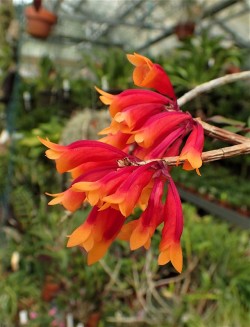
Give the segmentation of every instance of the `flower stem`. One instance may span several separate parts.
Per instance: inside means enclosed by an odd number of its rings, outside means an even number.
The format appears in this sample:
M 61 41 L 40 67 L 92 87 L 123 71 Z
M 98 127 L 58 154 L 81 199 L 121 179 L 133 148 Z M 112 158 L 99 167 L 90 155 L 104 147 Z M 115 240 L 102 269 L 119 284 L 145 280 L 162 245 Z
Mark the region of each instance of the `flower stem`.
M 250 71 L 244 71 L 239 73 L 229 74 L 224 76 L 207 82 L 200 85 L 199 85 L 190 91 L 188 92 L 178 99 L 178 104 L 180 107 L 182 106 L 196 97 L 202 93 L 207 92 L 219 86 L 220 86 L 240 80 L 246 79 L 250 79 Z
M 250 140 L 247 142 L 243 143 L 232 146 L 222 148 L 214 150 L 206 151 L 202 153 L 202 159 L 203 163 L 224 159 L 236 156 L 250 153 Z M 157 161 L 160 160 L 164 161 L 168 166 L 175 166 L 177 162 L 178 158 L 178 156 L 174 156 L 176 157 L 170 157 L 161 159 L 157 159 Z M 179 160 L 179 163 L 183 163 L 184 160 Z M 149 161 L 146 161 L 143 163 L 148 163 Z M 151 161 L 155 161 L 153 160 L 149 160 Z
M 210 137 L 218 139 L 226 142 L 230 144 L 238 144 L 245 143 L 250 141 L 250 139 L 241 135 L 231 132 L 225 129 L 224 129 L 214 126 L 200 120 L 202 119 L 199 118 L 194 119 L 197 120 L 202 126 L 206 135 Z

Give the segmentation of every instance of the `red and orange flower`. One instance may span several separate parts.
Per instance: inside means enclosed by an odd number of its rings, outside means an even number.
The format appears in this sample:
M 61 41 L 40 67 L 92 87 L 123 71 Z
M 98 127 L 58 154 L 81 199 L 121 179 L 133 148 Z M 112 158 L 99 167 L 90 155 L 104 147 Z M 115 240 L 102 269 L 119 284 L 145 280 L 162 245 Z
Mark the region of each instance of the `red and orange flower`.
M 47 157 L 55 161 L 59 173 L 69 172 L 72 178 L 72 182 L 69 188 L 63 192 L 51 195 L 53 199 L 49 202 L 50 205 L 61 204 L 68 210 L 74 211 L 81 207 L 84 202 L 88 202 L 93 208 L 88 217 L 69 237 L 67 247 L 77 246 L 87 251 L 88 265 L 101 259 L 116 238 L 128 241 L 132 250 L 142 247 L 149 248 L 153 234 L 163 224 L 161 241 L 159 247 L 160 253 L 158 261 L 160 265 L 165 264 L 170 261 L 179 273 L 182 269 L 182 252 L 180 242 L 183 226 L 183 218 L 181 202 L 177 189 L 170 175 L 170 171 L 162 158 L 170 156 L 179 156 L 178 162 L 183 162 L 183 169 L 190 170 L 195 168 L 198 174 L 202 163 L 201 156 L 204 142 L 203 127 L 189 114 L 180 110 L 170 79 L 161 66 L 138 54 L 128 55 L 128 60 L 135 66 L 133 77 L 135 85 L 156 90 L 132 89 L 124 91 L 117 95 L 113 95 L 96 88 L 103 103 L 109 106 L 109 110 L 112 120 L 110 125 L 99 133 L 107 135 L 97 141 L 77 141 L 65 146 L 56 144 L 44 139 L 39 139 L 48 149 L 46 153 Z M 136 208 L 140 208 L 142 212 L 139 218 L 126 223 L 127 218 L 133 214 Z

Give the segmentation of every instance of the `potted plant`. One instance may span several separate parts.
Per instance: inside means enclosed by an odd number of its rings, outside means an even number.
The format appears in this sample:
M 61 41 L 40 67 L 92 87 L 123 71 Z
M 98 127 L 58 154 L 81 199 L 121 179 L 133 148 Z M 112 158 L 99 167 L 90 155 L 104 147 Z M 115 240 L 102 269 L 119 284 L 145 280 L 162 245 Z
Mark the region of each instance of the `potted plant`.
M 26 7 L 25 12 L 26 20 L 27 22 L 26 27 L 26 31 L 31 35 L 38 38 L 43 38 L 41 39 L 47 38 L 51 31 L 52 26 L 56 23 L 57 19 L 56 15 L 49 11 L 43 7 L 42 8 L 41 0 L 34 0 L 33 5 Z
M 195 31 L 195 22 L 190 20 L 191 21 L 186 20 L 188 21 L 179 22 L 175 27 L 175 33 L 180 41 L 182 41 L 193 35 Z
M 196 1 L 198 0 L 188 0 L 190 1 L 185 1 L 182 8 L 183 12 L 183 13 L 180 20 L 175 27 L 174 31 L 177 37 L 180 41 L 182 41 L 190 37 L 194 34 L 196 25 L 197 17 L 198 19 L 201 15 L 201 9 L 200 4 Z

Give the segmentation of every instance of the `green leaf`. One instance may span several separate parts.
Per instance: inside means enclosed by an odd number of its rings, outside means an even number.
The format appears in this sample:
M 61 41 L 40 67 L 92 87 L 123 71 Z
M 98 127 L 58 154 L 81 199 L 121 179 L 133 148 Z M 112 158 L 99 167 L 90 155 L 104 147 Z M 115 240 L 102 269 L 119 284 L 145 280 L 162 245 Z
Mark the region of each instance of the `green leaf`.
M 226 126 L 222 128 L 231 132 L 236 133 L 240 132 L 244 129 L 242 127 L 230 126 Z
M 239 126 L 243 127 L 247 124 L 244 122 L 240 121 L 229 118 L 219 115 L 215 115 L 215 116 L 208 118 L 207 121 L 209 121 L 220 124 L 224 124 L 234 126 Z

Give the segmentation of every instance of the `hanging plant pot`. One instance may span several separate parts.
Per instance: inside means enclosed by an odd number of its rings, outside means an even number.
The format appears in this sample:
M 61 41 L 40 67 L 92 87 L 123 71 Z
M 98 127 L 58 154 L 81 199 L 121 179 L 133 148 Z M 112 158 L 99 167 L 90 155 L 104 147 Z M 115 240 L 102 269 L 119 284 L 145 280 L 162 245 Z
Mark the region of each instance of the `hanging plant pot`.
M 241 68 L 237 65 L 235 64 L 232 64 L 228 65 L 225 69 L 226 73 L 229 74 L 237 73 L 241 72 Z
M 181 22 L 175 26 L 175 33 L 180 41 L 182 41 L 190 37 L 194 34 L 195 28 L 195 23 L 192 21 L 187 21 L 185 22 Z
M 34 6 L 29 6 L 25 9 L 26 23 L 26 31 L 31 35 L 38 38 L 47 38 L 51 31 L 52 26 L 56 23 L 57 19 L 56 15 L 42 7 L 40 7 L 37 11 Z

